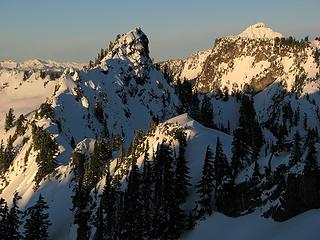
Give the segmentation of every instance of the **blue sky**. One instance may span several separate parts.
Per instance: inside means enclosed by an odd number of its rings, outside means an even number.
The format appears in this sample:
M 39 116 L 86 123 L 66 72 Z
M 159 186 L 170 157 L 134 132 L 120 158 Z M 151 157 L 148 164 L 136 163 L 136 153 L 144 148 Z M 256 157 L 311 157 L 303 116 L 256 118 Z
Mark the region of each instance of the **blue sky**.
M 109 41 L 113 41 L 117 34 L 126 32 L 137 26 L 141 27 L 148 36 L 150 43 L 151 56 L 157 60 L 162 59 L 188 56 L 192 52 L 212 47 L 215 37 L 239 33 L 248 26 L 257 22 L 263 22 L 274 30 L 282 33 L 287 36 L 291 35 L 299 39 L 308 35 L 310 39 L 320 35 L 320 0 L 225 0 L 221 1 L 211 0 L 137 0 L 133 1 L 125 0 L 50 0 L 0 0 L 0 59 L 11 59 L 19 61 L 31 58 L 50 59 L 65 61 L 78 61 L 85 62 L 94 57 L 101 47 L 105 47 Z

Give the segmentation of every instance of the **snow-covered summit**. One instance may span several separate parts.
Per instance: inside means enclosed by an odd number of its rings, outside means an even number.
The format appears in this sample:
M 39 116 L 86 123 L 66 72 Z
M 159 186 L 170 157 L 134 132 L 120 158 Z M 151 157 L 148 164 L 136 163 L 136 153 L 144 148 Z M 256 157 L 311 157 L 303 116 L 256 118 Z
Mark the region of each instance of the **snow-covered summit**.
M 270 28 L 266 27 L 267 26 L 263 23 L 257 23 L 253 25 L 252 25 L 247 28 L 241 33 L 237 36 L 244 38 L 248 38 L 252 39 L 263 38 L 272 39 L 277 37 L 282 38 L 283 36 L 282 34 L 274 31 Z
M 151 62 L 149 55 L 149 46 L 148 48 L 149 41 L 147 37 L 143 31 L 139 28 L 136 28 L 122 35 L 118 35 L 112 48 L 112 49 L 101 62 L 102 62 L 102 65 L 105 65 L 106 61 L 112 59 L 127 60 L 131 62 L 135 65 L 143 65 Z

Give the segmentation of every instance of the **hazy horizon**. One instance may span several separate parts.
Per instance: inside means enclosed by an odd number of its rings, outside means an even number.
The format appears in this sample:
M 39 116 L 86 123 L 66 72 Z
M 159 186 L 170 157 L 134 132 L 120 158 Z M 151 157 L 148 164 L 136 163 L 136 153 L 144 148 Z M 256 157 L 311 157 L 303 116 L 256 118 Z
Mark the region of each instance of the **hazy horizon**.
M 94 1 L 74 0 L 67 1 L 58 0 L 47 2 L 36 0 L 21 2 L 17 0 L 3 2 L 0 11 L 0 27 L 1 31 L 0 50 L 0 60 L 10 59 L 16 61 L 21 61 L 35 58 L 45 60 L 50 59 L 58 61 L 73 61 L 86 63 L 90 59 L 94 58 L 101 48 L 105 48 L 109 41 L 114 41 L 116 35 L 125 33 L 138 26 L 147 34 L 150 42 L 150 56 L 157 60 L 185 57 L 196 51 L 212 48 L 215 37 L 241 33 L 248 26 L 258 22 L 263 22 L 275 31 L 300 39 L 306 36 L 312 39 L 320 35 L 320 17 L 317 12 L 320 7 L 320 2 L 316 0 L 309 0 L 305 1 L 293 0 L 259 2 L 248 0 L 234 2 L 228 1 L 222 2 L 205 0 L 200 2 L 185 1 L 181 3 L 165 0 L 156 3 L 143 0 L 125 3 L 110 3 L 99 0 Z

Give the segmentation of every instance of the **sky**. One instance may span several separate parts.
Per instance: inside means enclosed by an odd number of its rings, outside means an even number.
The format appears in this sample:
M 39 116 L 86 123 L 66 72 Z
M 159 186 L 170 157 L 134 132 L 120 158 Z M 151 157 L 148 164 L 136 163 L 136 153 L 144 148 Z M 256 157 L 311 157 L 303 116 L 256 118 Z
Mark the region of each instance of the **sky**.
M 163 60 L 171 58 L 183 58 L 197 51 L 211 48 L 216 37 L 238 34 L 251 25 L 258 22 L 263 22 L 275 31 L 280 32 L 286 36 L 293 36 L 298 39 L 308 36 L 312 39 L 320 35 L 320 0 L 314 0 L 218 0 L 116 0 L 110 1 L 104 0 L 0 0 L 0 60 L 10 59 L 20 61 L 33 58 L 63 61 L 75 61 L 85 63 L 94 58 L 101 48 L 105 48 L 110 41 L 114 41 L 116 35 L 125 33 L 136 27 L 141 27 L 148 37 L 150 42 L 150 56 L 156 60 Z

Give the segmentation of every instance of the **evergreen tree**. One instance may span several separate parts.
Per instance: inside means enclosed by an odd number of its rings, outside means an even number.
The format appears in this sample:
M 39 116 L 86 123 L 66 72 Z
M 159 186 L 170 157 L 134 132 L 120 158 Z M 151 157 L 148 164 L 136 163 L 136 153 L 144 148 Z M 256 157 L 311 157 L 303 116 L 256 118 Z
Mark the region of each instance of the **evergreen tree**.
M 49 219 L 49 215 L 47 212 L 48 208 L 49 208 L 43 197 L 42 198 L 41 193 L 35 205 L 30 207 L 26 211 L 28 218 L 27 218 L 24 226 L 25 228 L 25 240 L 44 240 L 48 239 L 48 228 L 50 224 L 51 226 Z
M 8 139 L 6 149 L 5 149 L 3 158 L 4 164 L 4 170 L 7 170 L 14 159 L 15 157 L 15 149 L 13 145 L 13 143 L 15 139 L 10 135 Z
M 117 160 L 117 167 L 120 166 L 121 163 L 123 163 L 126 157 L 126 151 L 124 147 L 124 145 L 121 141 L 119 148 L 119 156 Z
M 232 145 L 232 154 L 231 163 L 232 177 L 236 177 L 240 170 L 244 167 L 249 164 L 250 154 L 248 145 L 243 141 L 242 142 L 241 130 L 240 132 L 237 128 L 234 132 L 233 140 Z
M 136 129 L 135 131 L 135 135 L 132 142 L 130 152 L 128 149 L 128 155 L 132 155 L 132 157 L 135 161 L 138 157 L 140 157 L 143 152 L 143 147 L 142 143 L 144 142 L 144 135 L 142 130 L 140 129 Z
M 173 216 L 174 211 L 176 206 L 174 197 L 175 189 L 174 182 L 173 159 L 173 155 L 171 147 L 164 142 L 159 145 L 156 153 L 155 162 L 155 200 L 154 204 L 155 210 L 153 222 L 153 231 L 152 238 L 166 239 L 170 239 L 175 238 L 176 234 L 175 229 L 175 224 Z
M 99 206 L 97 209 L 96 215 L 95 222 L 96 231 L 93 238 L 95 240 L 101 240 L 105 239 L 104 236 L 105 236 L 104 232 L 105 224 L 104 216 L 102 208 Z
M 306 163 L 304 168 L 304 172 L 306 173 L 310 173 L 310 172 L 319 170 L 319 168 L 317 160 L 317 151 L 315 145 L 315 140 L 313 139 L 309 141 L 308 148 L 308 152 L 306 158 Z
M 224 154 L 221 142 L 220 141 L 218 137 L 217 139 L 216 150 L 214 159 L 214 163 L 216 183 L 215 191 L 216 205 L 218 210 L 220 210 L 223 202 L 231 196 L 232 196 L 234 184 L 233 183 L 233 179 L 231 175 L 231 170 L 230 170 L 226 155 Z
M 213 118 L 213 109 L 212 104 L 209 97 L 206 95 L 205 95 L 202 101 L 200 112 L 201 116 L 201 122 L 205 127 L 212 128 L 214 127 Z
M 4 143 L 3 145 L 3 140 L 1 140 L 0 145 L 0 173 L 4 172 L 6 168 L 5 152 Z
M 50 103 L 45 102 L 40 105 L 39 109 L 36 113 L 35 117 L 38 118 L 53 119 L 54 117 L 54 109 Z
M 258 155 L 261 148 L 263 146 L 264 140 L 263 134 L 260 125 L 257 120 L 256 117 L 256 113 L 253 104 L 253 100 L 250 98 L 244 95 L 242 97 L 240 109 L 239 130 L 240 132 L 241 140 L 251 147 L 252 150 L 251 155 L 251 161 L 253 161 L 258 158 Z
M 125 239 L 135 239 L 139 240 L 143 238 L 142 226 L 140 223 L 142 215 L 141 214 L 142 204 L 140 188 L 141 182 L 141 177 L 138 166 L 137 166 L 135 161 L 132 161 L 131 170 L 129 176 L 127 189 L 125 193 L 125 204 L 124 202 L 125 208 L 125 222 L 123 223 Z
M 301 159 L 302 155 L 301 144 L 301 138 L 299 133 L 298 130 L 294 136 L 294 140 L 293 145 L 291 149 L 291 153 L 289 161 L 289 166 L 293 166 L 298 163 Z
M 26 128 L 24 125 L 24 124 L 26 120 L 26 119 L 22 113 L 17 120 L 16 123 L 16 134 L 20 136 L 24 135 Z
M 93 188 L 99 181 L 102 176 L 104 172 L 103 170 L 105 165 L 110 159 L 112 155 L 111 144 L 107 139 L 99 137 L 95 142 L 94 147 L 94 149 L 90 159 L 87 163 L 86 168 L 87 169 L 85 175 L 85 183 L 89 189 Z
M 293 118 L 293 122 L 294 126 L 298 126 L 298 125 L 300 118 L 300 108 L 299 105 L 294 113 Z
M 94 106 L 94 113 L 98 121 L 102 124 L 103 124 L 105 120 L 104 117 L 103 105 L 103 101 L 99 100 L 97 101 L 96 102 Z
M 224 154 L 221 142 L 220 142 L 219 138 L 217 138 L 216 149 L 214 160 L 214 165 L 216 181 L 216 186 L 220 185 L 226 177 L 230 177 L 230 171 L 226 155 Z
M 172 221 L 172 236 L 174 239 L 179 238 L 180 235 L 186 227 L 187 221 L 187 216 L 183 210 L 181 209 L 180 205 L 184 203 L 188 195 L 188 186 L 190 186 L 190 177 L 189 175 L 190 171 L 187 165 L 187 162 L 185 158 L 185 150 L 187 143 L 185 134 L 183 131 L 179 131 L 177 137 L 179 144 L 179 152 L 178 156 L 176 160 L 175 179 L 175 194 L 172 215 L 171 213 Z
M 21 215 L 22 213 L 20 209 L 19 210 L 18 202 L 21 198 L 18 194 L 17 192 L 14 194 L 13 201 L 11 208 L 10 208 L 7 220 L 7 226 L 8 238 L 6 239 L 15 240 L 21 240 L 22 238 L 22 236 L 20 232 L 19 233 L 19 228 L 22 222 L 21 219 Z
M 178 204 L 185 202 L 186 198 L 188 195 L 188 186 L 190 186 L 190 175 L 189 177 L 190 172 L 189 168 L 187 165 L 187 161 L 185 157 L 185 150 L 187 143 L 185 134 L 182 130 L 178 135 L 179 147 L 179 154 L 177 158 L 176 169 L 175 174 L 176 188 L 176 192 L 175 197 L 177 201 Z
M 75 211 L 74 218 L 74 223 L 78 225 L 77 231 L 77 235 L 76 240 L 85 240 L 89 239 L 91 229 L 89 225 L 90 215 L 90 210 L 86 208 L 88 208 L 89 197 L 89 193 L 84 191 L 81 192 L 82 196 L 80 199 L 79 204 Z
M 75 178 L 75 183 L 76 181 L 75 187 L 73 190 L 75 193 L 73 197 L 72 196 L 73 207 L 72 209 L 74 213 L 74 224 L 78 225 L 77 232 L 77 240 L 84 240 L 89 238 L 90 232 L 89 222 L 90 216 L 90 212 L 88 209 L 88 205 L 90 198 L 90 192 L 84 182 L 85 170 L 86 156 L 80 152 L 74 151 L 72 157 L 72 162 L 74 166 Z
M 56 160 L 56 156 L 58 153 L 58 145 L 55 139 L 51 137 L 51 135 L 47 132 L 41 128 L 36 126 L 37 125 L 33 125 L 32 134 L 33 134 L 34 146 L 34 150 L 38 150 L 38 154 L 36 158 L 36 161 L 38 166 L 38 170 L 34 180 L 36 184 L 36 188 L 38 185 L 45 176 L 53 172 L 58 165 L 58 164 Z
M 194 119 L 199 122 L 201 122 L 201 117 L 200 106 L 199 108 L 200 102 L 198 97 L 198 93 L 196 92 L 194 92 L 192 96 L 191 106 L 189 112 L 190 116 Z
M 308 117 L 306 113 L 304 113 L 304 117 L 303 121 L 304 129 L 307 130 L 308 126 Z
M 108 163 L 108 168 L 105 185 L 103 191 L 101 198 L 100 205 L 97 212 L 96 223 L 96 227 L 97 229 L 94 238 L 96 240 L 107 239 L 109 240 L 116 239 L 117 234 L 116 233 L 116 221 L 117 211 L 116 213 L 117 205 L 116 192 L 114 188 L 111 183 L 112 179 L 110 173 L 110 166 Z
M 5 124 L 5 130 L 7 131 L 14 126 L 14 122 L 15 118 L 13 111 L 14 113 L 14 111 L 11 107 L 6 115 Z
M 190 82 L 191 81 L 184 80 L 182 83 L 179 79 L 177 82 L 176 89 L 177 94 L 182 104 L 183 109 L 182 112 L 188 111 L 191 107 L 193 105 L 192 103 L 193 97 L 192 86 Z
M 8 226 L 8 221 L 9 209 L 6 202 L 3 198 L 0 198 L 0 234 L 0 240 L 5 240 L 9 239 Z
M 142 202 L 142 225 L 143 237 L 147 239 L 149 239 L 151 235 L 150 226 L 151 221 L 152 223 L 152 202 L 153 198 L 152 171 L 152 166 L 150 161 L 148 161 L 148 154 L 146 149 L 143 165 L 142 180 L 141 186 Z
M 212 215 L 212 209 L 213 193 L 215 186 L 214 181 L 215 183 L 214 165 L 213 158 L 213 154 L 209 146 L 208 145 L 206 152 L 204 163 L 202 170 L 202 175 L 201 179 L 199 183 L 196 187 L 197 187 L 197 192 L 199 195 L 199 199 L 197 202 L 196 213 L 197 217 L 200 217 L 206 214 Z
M 260 168 L 257 160 L 255 160 L 254 165 L 254 169 L 252 177 L 252 180 L 256 183 L 258 183 L 261 177 Z

